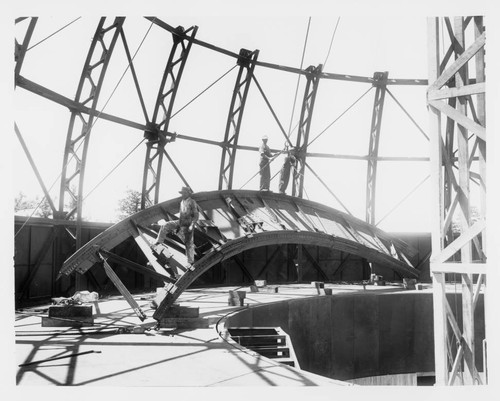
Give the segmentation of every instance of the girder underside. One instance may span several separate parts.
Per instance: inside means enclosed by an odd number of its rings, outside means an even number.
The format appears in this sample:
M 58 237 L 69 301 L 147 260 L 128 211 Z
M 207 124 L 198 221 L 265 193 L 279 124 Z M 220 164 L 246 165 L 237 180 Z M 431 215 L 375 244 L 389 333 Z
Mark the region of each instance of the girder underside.
M 414 254 L 413 250 L 405 243 L 375 227 L 347 214 L 321 204 L 290 196 L 268 192 L 237 190 L 223 191 L 201 192 L 193 195 L 205 218 L 197 223 L 195 232 L 196 260 L 193 266 L 189 266 L 183 253 L 184 245 L 175 235 L 170 235 L 160 247 L 168 254 L 166 258 L 158 258 L 158 250 L 151 251 L 156 239 L 158 221 L 175 219 L 179 212 L 180 198 L 170 200 L 141 211 L 107 229 L 67 259 L 60 270 L 60 275 L 69 275 L 75 271 L 82 274 L 96 264 L 102 262 L 102 253 L 109 252 L 119 244 L 132 237 L 139 246 L 148 260 L 149 267 L 144 266 L 145 271 L 153 269 L 166 277 L 167 296 L 155 315 L 161 314 L 195 279 L 218 263 L 251 248 L 275 244 L 297 244 L 322 246 L 361 256 L 371 262 L 380 263 L 396 271 L 404 277 L 418 277 L 418 271 L 407 262 Z

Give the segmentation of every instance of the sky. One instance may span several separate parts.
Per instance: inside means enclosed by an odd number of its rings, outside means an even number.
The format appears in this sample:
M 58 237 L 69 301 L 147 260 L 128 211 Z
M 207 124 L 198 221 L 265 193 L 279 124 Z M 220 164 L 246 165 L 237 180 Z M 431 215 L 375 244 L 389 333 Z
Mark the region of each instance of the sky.
M 237 15 L 209 13 L 155 13 L 159 18 L 173 26 L 198 27 L 196 38 L 236 53 L 242 48 L 259 51 L 259 61 L 299 68 L 322 64 L 325 72 L 371 77 L 376 71 L 388 71 L 390 78 L 427 79 L 426 14 L 405 12 L 398 15 L 344 12 L 331 6 L 327 12 L 314 15 L 281 13 Z M 141 131 L 97 119 L 92 129 L 85 182 L 83 218 L 92 221 L 116 221 L 118 202 L 128 190 L 140 190 L 145 152 Z M 171 119 L 169 130 L 180 134 L 219 141 L 223 139 L 229 104 L 237 72 L 234 59 L 194 45 L 184 72 L 173 113 L 200 96 Z M 31 42 L 37 45 L 28 51 L 21 75 L 69 98 L 74 97 L 84 60 L 100 15 L 79 15 L 74 12 L 53 12 L 40 18 Z M 369 84 L 322 79 L 320 83 L 311 125 L 309 152 L 354 156 L 367 156 L 375 89 L 371 90 L 353 105 L 369 88 Z M 429 165 L 426 161 L 408 162 L 379 161 L 378 165 L 376 219 L 380 228 L 390 231 L 429 231 L 430 195 Z M 54 199 L 59 195 L 59 178 L 70 114 L 67 110 L 18 87 L 13 94 L 15 120 L 45 183 Z M 329 191 L 333 192 L 353 215 L 365 219 L 367 162 L 359 160 L 309 158 L 308 163 L 327 185 L 328 190 L 307 169 L 305 179 L 305 197 L 345 211 Z M 171 35 L 143 18 L 140 11 L 127 17 L 124 27 L 130 51 L 135 54 L 134 63 L 150 117 L 152 112 L 160 80 L 172 43 Z M 387 93 L 383 112 L 379 156 L 394 157 L 428 157 L 428 141 Z M 167 145 L 167 151 L 195 191 L 217 190 L 221 147 L 179 140 Z M 104 112 L 140 122 L 144 120 L 122 45 L 119 41 L 107 73 L 98 108 Z M 254 74 L 284 128 L 295 127 L 298 120 L 305 79 L 290 73 L 257 67 Z M 257 87 L 252 85 L 245 111 L 239 139 L 239 145 L 259 146 L 261 135 L 268 134 L 271 148 L 282 149 L 285 140 Z M 14 140 L 11 147 L 15 174 L 12 186 L 13 197 L 21 192 L 31 198 L 44 196 L 18 140 Z M 427 132 L 427 113 L 424 86 L 390 86 L 389 90 L 423 130 Z M 258 189 L 258 156 L 256 152 L 238 150 L 233 188 Z M 183 183 L 166 161 L 162 174 L 160 200 L 175 198 Z M 26 20 L 15 27 L 14 34 L 21 39 L 27 24 Z M 278 157 L 271 167 L 273 176 L 281 168 L 283 157 Z M 278 176 L 272 180 L 271 189 L 277 192 Z M 296 131 L 292 131 L 291 138 L 295 143 Z

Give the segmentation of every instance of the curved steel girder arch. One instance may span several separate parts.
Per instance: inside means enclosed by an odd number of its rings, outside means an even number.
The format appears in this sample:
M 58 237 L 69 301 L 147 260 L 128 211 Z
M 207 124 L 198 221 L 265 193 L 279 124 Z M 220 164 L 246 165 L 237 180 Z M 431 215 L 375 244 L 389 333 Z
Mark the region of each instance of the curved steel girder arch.
M 376 72 L 374 75 L 374 81 L 373 86 L 376 86 L 376 90 L 372 115 L 369 148 L 367 164 L 366 198 L 366 221 L 371 224 L 375 224 L 376 185 L 377 175 L 378 153 L 381 129 L 381 125 L 386 89 L 388 74 L 388 72 Z
M 232 189 L 235 161 L 240 129 L 246 102 L 248 93 L 252 79 L 256 61 L 258 57 L 259 51 L 250 51 L 242 48 L 237 62 L 240 66 L 234 88 L 227 120 L 221 158 L 219 178 L 219 190 L 223 190 L 224 182 L 226 185 L 226 189 Z
M 309 139 L 310 127 L 311 127 L 313 110 L 320 80 L 320 75 L 322 71 L 322 66 L 321 64 L 317 67 L 311 66 L 307 69 L 309 73 L 307 76 L 307 82 L 304 94 L 302 105 L 296 144 L 296 148 L 298 151 L 297 159 L 298 163 L 293 175 L 292 192 L 293 195 L 302 198 L 304 187 L 304 177 L 306 162 L 306 157 Z
M 15 39 L 15 63 L 16 61 L 15 70 L 15 80 L 17 81 L 18 77 L 19 77 L 23 62 L 33 33 L 38 19 L 38 17 L 31 17 L 29 24 L 23 39 L 23 41 L 20 45 Z M 17 20 L 16 19 L 16 23 L 20 22 L 25 18 Z
M 185 31 L 183 27 L 178 26 L 172 34 L 173 43 L 159 89 L 151 122 L 148 124 L 148 128 L 144 135 L 148 139 L 143 174 L 143 178 L 141 202 L 141 209 L 153 204 L 157 204 L 159 200 L 159 193 L 164 152 L 164 148 L 167 142 L 175 139 L 175 135 L 168 132 L 169 125 L 176 96 L 184 68 L 198 27 L 194 26 Z M 160 110 L 163 110 L 164 115 L 161 121 L 157 122 Z M 152 191 L 154 195 L 153 199 L 149 196 Z
M 59 212 L 62 217 L 69 218 L 74 211 L 66 215 L 64 208 L 65 196 L 67 192 L 76 203 L 77 221 L 81 221 L 82 214 L 83 188 L 87 155 L 90 135 L 102 85 L 116 42 L 125 19 L 124 17 L 115 18 L 114 22 L 108 27 L 104 27 L 106 17 L 102 17 L 99 22 L 86 58 L 75 97 L 75 102 L 85 105 L 91 101 L 91 107 L 87 122 L 80 111 L 72 110 L 66 141 L 61 178 Z M 76 195 L 70 187 L 71 181 L 77 177 L 79 178 L 78 191 Z M 100 43 L 102 52 L 96 63 L 92 64 L 98 43 Z M 75 121 L 77 117 L 81 119 L 82 125 L 80 132 L 75 135 Z M 68 166 L 71 157 L 75 159 L 75 167 L 73 172 L 68 175 Z M 86 82 L 91 86 L 87 98 L 81 101 Z M 77 249 L 81 244 L 81 227 L 77 224 Z M 108 48 L 104 40 L 104 36 L 109 33 L 113 35 Z M 100 67 L 97 82 L 92 77 L 93 70 Z M 83 149 L 78 153 L 83 144 Z
M 167 294 L 158 307 L 153 316 L 157 320 L 162 318 L 167 308 L 173 305 L 176 299 L 199 277 L 215 265 L 247 250 L 270 245 L 296 244 L 317 246 L 344 251 L 348 250 L 351 254 L 355 254 L 367 259 L 390 263 L 392 268 L 399 273 L 406 277 L 418 277 L 415 271 L 403 263 L 398 264 L 397 268 L 393 259 L 386 255 L 381 258 L 379 254 L 374 250 L 359 244 L 354 247 L 352 241 L 337 237 L 326 233 L 312 232 L 284 231 L 272 231 L 255 234 L 250 237 L 240 237 L 221 246 L 216 250 L 208 254 L 198 261 L 194 270 L 189 270 L 174 284 L 166 284 Z
M 190 283 L 215 264 L 247 249 L 272 244 L 297 243 L 325 246 L 362 256 L 370 261 L 382 263 L 406 277 L 418 277 L 418 271 L 412 267 L 404 255 L 413 252 L 405 243 L 377 228 L 347 214 L 318 203 L 280 194 L 238 190 L 223 191 L 201 192 L 193 195 L 201 210 L 212 219 L 199 221 L 195 237 L 203 239 L 198 244 L 200 251 L 193 266 L 188 266 L 182 253 L 175 253 L 179 243 L 169 249 L 168 244 L 162 244 L 173 256 L 164 264 L 151 250 L 156 240 L 156 232 L 148 227 L 163 219 L 175 218 L 179 211 L 180 198 L 170 200 L 141 211 L 109 228 L 76 252 L 64 262 L 59 274 L 68 275 L 74 272 L 83 273 L 101 261 L 99 251 L 109 251 L 132 236 L 156 272 L 168 277 L 166 289 L 168 296 L 166 302 L 173 302 Z M 183 275 L 175 275 L 168 269 L 174 265 L 183 271 Z

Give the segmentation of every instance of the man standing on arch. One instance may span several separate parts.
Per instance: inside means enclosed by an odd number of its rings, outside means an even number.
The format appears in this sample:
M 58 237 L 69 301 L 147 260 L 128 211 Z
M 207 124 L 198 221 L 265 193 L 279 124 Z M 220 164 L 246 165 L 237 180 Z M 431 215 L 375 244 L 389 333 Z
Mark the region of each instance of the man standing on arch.
M 289 150 L 287 144 L 285 144 L 286 157 L 284 161 L 283 166 L 280 172 L 279 193 L 285 194 L 288 184 L 291 170 L 295 168 L 297 163 L 297 159 L 295 155 L 296 154 L 295 149 Z
M 194 224 L 198 221 L 199 215 L 198 205 L 195 200 L 191 198 L 192 190 L 187 187 L 183 187 L 179 192 L 182 196 L 179 209 L 179 220 L 169 221 L 162 225 L 157 237 L 156 244 L 163 243 L 166 235 L 173 232 L 177 233 L 184 242 L 186 250 L 186 256 L 189 264 L 194 264 Z
M 262 143 L 259 149 L 260 157 L 259 169 L 260 175 L 260 191 L 269 191 L 270 187 L 270 180 L 271 176 L 270 171 L 270 163 L 273 158 L 273 155 L 268 145 L 267 144 L 268 138 L 267 134 L 262 137 Z

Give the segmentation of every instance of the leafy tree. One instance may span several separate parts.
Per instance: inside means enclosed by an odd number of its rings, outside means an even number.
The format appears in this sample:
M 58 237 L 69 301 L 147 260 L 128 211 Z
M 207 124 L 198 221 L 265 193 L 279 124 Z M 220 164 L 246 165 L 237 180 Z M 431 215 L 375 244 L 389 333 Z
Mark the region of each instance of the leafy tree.
M 45 197 L 40 200 L 39 196 L 34 199 L 28 199 L 23 192 L 19 192 L 19 194 L 15 197 L 14 202 L 14 211 L 17 212 L 28 211 L 36 217 L 48 218 L 52 216 L 52 210 L 49 203 Z
M 141 210 L 141 197 L 142 195 L 140 191 L 128 189 L 126 193 L 125 197 L 118 201 L 119 205 L 117 211 L 118 209 L 118 219 L 122 220 L 136 213 Z
M 471 206 L 470 211 L 470 222 L 471 226 L 473 224 L 481 218 L 480 212 L 476 206 Z M 454 218 L 452 221 L 452 232 L 455 234 L 459 234 L 462 232 L 462 228 L 460 220 L 458 218 Z
M 40 217 L 47 218 L 51 217 L 53 213 L 52 214 L 52 209 L 46 197 L 44 197 L 41 203 L 39 202 L 36 204 L 39 205 L 35 214 L 36 215 Z M 37 200 L 38 202 L 38 197 Z
M 15 197 L 14 202 L 14 210 L 15 212 L 22 211 L 28 209 L 32 209 L 36 207 L 35 201 L 33 200 L 28 200 L 26 196 L 23 192 L 19 192 L 19 194 Z

